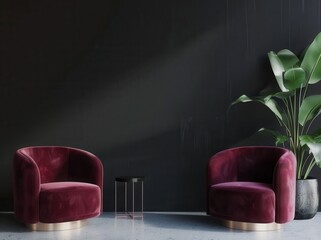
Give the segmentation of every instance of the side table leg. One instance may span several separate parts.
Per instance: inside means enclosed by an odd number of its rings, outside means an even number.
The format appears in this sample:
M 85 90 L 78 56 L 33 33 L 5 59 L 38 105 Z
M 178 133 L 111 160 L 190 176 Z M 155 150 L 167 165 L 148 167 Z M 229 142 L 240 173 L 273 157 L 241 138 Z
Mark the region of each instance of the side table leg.
M 127 182 L 125 182 L 125 204 L 124 202 L 125 206 L 125 214 L 129 213 L 127 211 Z
M 114 186 L 114 194 L 115 194 L 114 198 L 115 204 L 114 202 L 115 206 L 115 215 L 117 215 L 117 181 L 115 181 Z
M 134 189 L 134 184 L 136 183 L 132 182 L 132 218 L 134 218 L 134 207 L 135 203 L 134 205 L 135 199 L 135 195 L 134 194 L 135 190 Z
M 144 201 L 143 203 L 144 199 L 143 201 L 144 197 L 144 184 L 142 180 L 141 184 L 142 182 L 142 201 L 141 199 L 142 205 L 142 217 L 143 215 L 144 209 L 143 211 L 144 207 Z

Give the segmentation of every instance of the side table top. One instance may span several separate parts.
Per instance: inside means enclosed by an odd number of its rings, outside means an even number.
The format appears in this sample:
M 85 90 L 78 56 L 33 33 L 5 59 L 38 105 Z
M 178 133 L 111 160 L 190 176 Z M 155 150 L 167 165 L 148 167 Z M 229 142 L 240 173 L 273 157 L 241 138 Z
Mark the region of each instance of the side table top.
M 119 177 L 115 177 L 115 181 L 120 182 L 140 182 L 144 181 L 144 178 L 146 177 L 142 176 L 117 176 Z

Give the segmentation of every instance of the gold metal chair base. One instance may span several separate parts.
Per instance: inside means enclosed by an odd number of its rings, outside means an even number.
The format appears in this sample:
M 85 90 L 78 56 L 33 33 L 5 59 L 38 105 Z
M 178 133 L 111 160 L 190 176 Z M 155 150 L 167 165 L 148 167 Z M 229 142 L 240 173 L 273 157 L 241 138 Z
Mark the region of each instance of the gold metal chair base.
M 243 222 L 226 220 L 222 220 L 223 225 L 229 228 L 241 230 L 250 231 L 266 231 L 277 230 L 281 229 L 282 225 L 283 224 L 273 223 L 257 223 Z
M 27 224 L 27 227 L 31 229 L 33 231 L 54 231 L 67 230 L 80 228 L 86 224 L 86 220 L 77 220 L 79 221 L 75 221 L 56 223 L 43 223 L 39 222 L 34 224 Z

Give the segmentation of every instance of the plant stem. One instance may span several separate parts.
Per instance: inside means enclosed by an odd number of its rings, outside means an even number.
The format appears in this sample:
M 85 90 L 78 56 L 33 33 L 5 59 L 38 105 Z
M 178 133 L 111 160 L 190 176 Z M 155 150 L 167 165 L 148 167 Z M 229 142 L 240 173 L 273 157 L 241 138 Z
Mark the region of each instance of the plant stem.
M 316 115 L 310 122 L 306 131 L 306 133 L 308 133 L 312 124 L 314 121 L 319 115 Z
M 305 158 L 305 160 L 303 160 L 304 156 L 304 155 L 299 156 L 301 157 L 297 157 L 297 178 L 300 179 L 302 178 L 303 172 L 302 174 L 305 165 L 308 160 L 308 159 L 310 156 L 310 155 Z
M 286 111 L 284 111 L 286 114 L 286 124 L 284 121 L 283 125 L 285 128 L 288 135 L 291 136 L 291 130 L 289 129 L 292 129 L 292 121 L 293 123 L 292 115 L 289 108 L 289 104 L 287 99 L 283 99 L 283 102 L 285 106 Z M 293 140 L 290 136 L 290 145 L 293 145 Z
M 305 168 L 306 163 L 310 161 L 310 163 L 313 159 L 313 155 L 311 154 L 310 154 L 305 158 L 304 162 L 303 159 L 304 155 L 302 155 L 300 159 L 301 159 L 301 166 L 298 167 L 298 170 L 300 170 L 300 177 L 301 179 L 301 175 L 303 171 Z M 312 159 L 308 159 L 310 158 L 312 157 Z M 303 161 L 303 165 L 302 163 Z
M 315 159 L 312 159 L 307 169 L 303 179 L 306 179 L 310 173 L 316 163 L 314 160 Z

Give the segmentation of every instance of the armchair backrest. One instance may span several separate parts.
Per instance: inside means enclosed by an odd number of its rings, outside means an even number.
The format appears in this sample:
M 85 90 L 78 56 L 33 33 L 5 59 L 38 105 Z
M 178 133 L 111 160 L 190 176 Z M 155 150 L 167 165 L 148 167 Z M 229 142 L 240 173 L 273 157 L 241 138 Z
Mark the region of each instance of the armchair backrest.
M 251 181 L 272 184 L 273 182 L 274 169 L 278 161 L 288 150 L 282 148 L 265 146 L 247 146 L 245 147 L 240 147 L 228 149 L 215 154 L 210 160 L 208 164 L 208 186 L 222 182 L 239 181 Z
M 283 154 L 284 154 L 288 151 L 282 148 L 270 147 L 246 147 L 242 148 L 236 149 L 234 151 L 237 156 L 237 163 L 238 171 L 237 173 L 238 177 L 238 181 L 260 182 L 264 183 L 273 184 L 273 179 L 274 171 L 276 164 Z
M 22 154 L 32 159 L 36 164 L 38 168 L 40 175 L 40 182 L 43 183 L 53 182 L 60 181 L 66 181 L 70 180 L 69 171 L 69 155 L 70 149 L 65 147 L 49 147 L 51 146 L 46 147 L 42 146 L 43 147 L 29 147 L 18 150 Z

